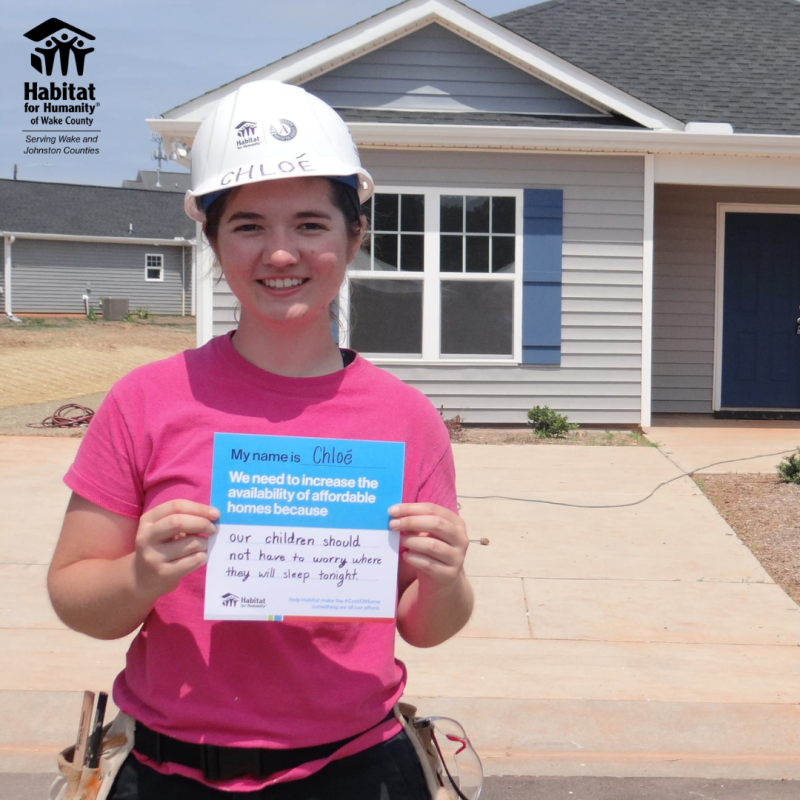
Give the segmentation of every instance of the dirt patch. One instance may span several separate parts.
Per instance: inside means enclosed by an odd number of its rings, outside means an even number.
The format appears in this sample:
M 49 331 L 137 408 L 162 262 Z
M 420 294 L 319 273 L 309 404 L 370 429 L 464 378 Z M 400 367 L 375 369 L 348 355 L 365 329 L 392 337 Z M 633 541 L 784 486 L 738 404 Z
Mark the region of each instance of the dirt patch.
M 796 602 L 800 603 L 800 486 L 781 482 L 776 476 L 759 474 L 695 474 L 695 481 L 742 541 L 746 544 L 768 573 Z
M 451 433 L 451 438 L 453 442 L 473 444 L 557 445 L 614 446 L 655 446 L 640 433 L 628 430 L 609 430 L 589 429 L 573 431 L 563 437 L 540 439 L 528 428 L 495 428 L 463 427 L 459 430 Z
M 3 319 L 0 325 L 0 409 L 59 401 L 70 402 L 79 397 L 104 392 L 118 379 L 134 368 L 195 346 L 195 326 L 193 317 L 157 317 L 152 319 L 127 322 L 109 322 L 64 318 L 26 318 L 20 324 Z

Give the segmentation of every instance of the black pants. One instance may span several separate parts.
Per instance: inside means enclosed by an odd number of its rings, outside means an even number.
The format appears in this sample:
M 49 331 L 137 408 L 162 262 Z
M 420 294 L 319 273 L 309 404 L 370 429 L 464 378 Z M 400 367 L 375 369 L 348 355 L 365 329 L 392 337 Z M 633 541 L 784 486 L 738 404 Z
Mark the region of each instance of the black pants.
M 415 751 L 405 732 L 401 732 L 391 739 L 352 756 L 332 762 L 315 774 L 305 779 L 267 787 L 254 792 L 223 792 L 182 776 L 164 775 L 144 766 L 131 754 L 124 763 L 112 787 L 109 800 L 351 800 L 430 800 L 423 772 Z

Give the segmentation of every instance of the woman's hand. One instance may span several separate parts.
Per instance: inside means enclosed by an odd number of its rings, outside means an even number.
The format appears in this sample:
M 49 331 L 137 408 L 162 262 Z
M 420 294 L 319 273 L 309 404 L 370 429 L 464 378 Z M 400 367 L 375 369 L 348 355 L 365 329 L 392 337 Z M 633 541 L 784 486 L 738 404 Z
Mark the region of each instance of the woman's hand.
M 431 503 L 407 503 L 394 506 L 388 511 L 392 519 L 389 524 L 391 530 L 400 531 L 403 536 L 401 543 L 401 556 L 404 561 L 416 569 L 418 580 L 423 587 L 436 590 L 443 589 L 455 584 L 462 575 L 464 562 L 469 542 L 465 524 L 457 514 L 441 506 Z
M 464 523 L 456 513 L 430 502 L 394 505 L 389 511 L 392 518 L 388 527 L 402 532 L 399 584 L 400 594 L 397 611 L 397 628 L 403 638 L 415 647 L 430 647 L 442 643 L 457 633 L 469 621 L 473 606 L 473 596 L 463 569 L 464 561 L 469 541 Z
M 207 562 L 208 538 L 216 532 L 215 520 L 219 518 L 219 511 L 209 506 L 187 500 L 172 500 L 151 509 L 141 517 L 135 539 L 135 548 L 133 565 L 135 585 L 144 595 L 155 599 L 173 590 L 183 577 Z

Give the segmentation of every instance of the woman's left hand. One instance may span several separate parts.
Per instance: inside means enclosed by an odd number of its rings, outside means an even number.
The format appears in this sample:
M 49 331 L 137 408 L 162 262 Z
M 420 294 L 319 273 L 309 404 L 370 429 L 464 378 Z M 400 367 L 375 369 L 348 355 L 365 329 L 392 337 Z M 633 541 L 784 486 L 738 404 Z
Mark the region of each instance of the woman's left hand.
M 455 584 L 461 575 L 469 541 L 464 522 L 457 514 L 444 507 L 431 503 L 405 503 L 391 507 L 389 513 L 392 518 L 389 524 L 390 530 L 400 531 L 403 537 L 401 541 L 401 558 L 416 570 L 420 584 L 428 584 L 428 589 L 443 589 Z

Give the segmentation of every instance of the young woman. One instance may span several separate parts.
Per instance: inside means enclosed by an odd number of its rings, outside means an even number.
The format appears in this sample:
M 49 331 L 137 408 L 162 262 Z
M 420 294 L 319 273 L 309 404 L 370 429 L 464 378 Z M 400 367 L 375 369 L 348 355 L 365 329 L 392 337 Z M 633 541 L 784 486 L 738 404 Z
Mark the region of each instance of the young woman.
M 47 581 L 54 608 L 69 627 L 96 638 L 114 639 L 140 628 L 114 686 L 114 702 L 136 721 L 135 745 L 109 795 L 116 800 L 242 797 L 383 800 L 428 797 L 415 751 L 391 713 L 405 686 L 405 668 L 394 657 L 394 626 L 385 624 L 204 621 L 203 606 L 207 549 L 219 512 L 208 505 L 214 432 L 405 441 L 403 502 L 389 510 L 391 528 L 402 532 L 396 628 L 406 641 L 418 647 L 434 646 L 454 635 L 469 619 L 473 599 L 462 568 L 469 538 L 456 510 L 453 461 L 448 436 L 434 408 L 421 394 L 331 340 L 330 311 L 366 228 L 359 207 L 374 191 L 344 123 L 330 107 L 299 88 L 263 80 L 244 85 L 218 102 L 201 126 L 193 147 L 193 190 L 186 195 L 187 214 L 201 222 L 227 283 L 241 306 L 239 329 L 198 348 L 136 370 L 115 384 L 91 424 L 65 481 L 73 491 Z

